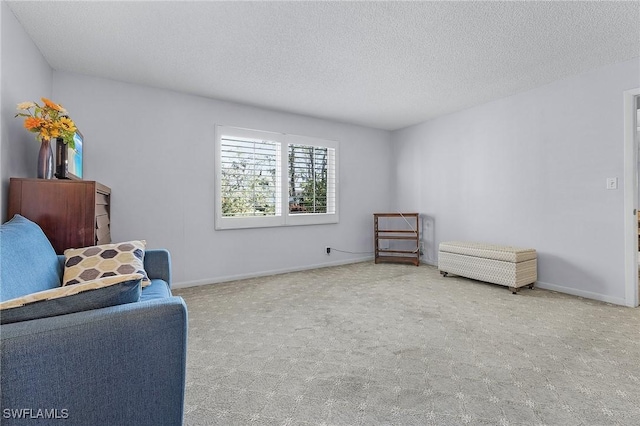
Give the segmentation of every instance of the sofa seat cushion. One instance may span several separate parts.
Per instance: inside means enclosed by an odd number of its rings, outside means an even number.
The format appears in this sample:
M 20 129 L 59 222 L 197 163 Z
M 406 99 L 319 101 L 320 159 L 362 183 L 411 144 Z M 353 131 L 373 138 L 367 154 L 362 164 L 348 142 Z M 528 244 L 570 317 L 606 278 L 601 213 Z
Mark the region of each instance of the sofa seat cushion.
M 172 296 L 169 286 L 165 280 L 159 279 L 151 279 L 151 284 L 143 288 L 140 300 L 141 301 L 151 300 L 164 298 Z
M 128 274 L 103 278 L 79 284 L 55 288 L 34 293 L 0 303 L 0 324 L 6 324 L 16 322 L 50 317 L 135 302 L 140 299 L 142 274 Z
M 9 221 L 0 226 L 0 301 L 9 300 L 33 293 L 58 287 L 60 286 L 62 271 L 56 254 L 51 244 L 39 226 L 35 223 L 20 215 L 16 215 Z

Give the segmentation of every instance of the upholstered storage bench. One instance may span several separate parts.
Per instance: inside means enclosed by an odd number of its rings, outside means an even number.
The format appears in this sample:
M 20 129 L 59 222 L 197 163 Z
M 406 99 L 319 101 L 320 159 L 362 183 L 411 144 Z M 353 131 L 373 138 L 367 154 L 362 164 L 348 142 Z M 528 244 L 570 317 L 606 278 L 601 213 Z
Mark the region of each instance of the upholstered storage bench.
M 515 294 L 523 286 L 533 287 L 537 279 L 537 254 L 535 249 L 530 249 L 471 242 L 442 242 L 439 246 L 438 268 L 443 276 L 450 274 L 506 286 Z

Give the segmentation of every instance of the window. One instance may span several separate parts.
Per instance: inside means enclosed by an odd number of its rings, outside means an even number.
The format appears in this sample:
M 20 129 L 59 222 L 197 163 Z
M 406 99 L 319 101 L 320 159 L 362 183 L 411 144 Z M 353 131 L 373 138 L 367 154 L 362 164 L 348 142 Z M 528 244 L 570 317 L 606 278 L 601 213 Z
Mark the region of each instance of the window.
M 280 213 L 279 198 L 279 169 L 276 165 L 279 159 L 280 145 L 273 141 L 226 136 L 222 139 L 220 148 L 221 192 L 222 196 L 221 207 L 223 217 L 241 217 L 274 216 Z
M 225 229 L 334 223 L 338 223 L 337 196 L 337 142 L 314 138 L 221 126 L 216 126 L 216 229 Z

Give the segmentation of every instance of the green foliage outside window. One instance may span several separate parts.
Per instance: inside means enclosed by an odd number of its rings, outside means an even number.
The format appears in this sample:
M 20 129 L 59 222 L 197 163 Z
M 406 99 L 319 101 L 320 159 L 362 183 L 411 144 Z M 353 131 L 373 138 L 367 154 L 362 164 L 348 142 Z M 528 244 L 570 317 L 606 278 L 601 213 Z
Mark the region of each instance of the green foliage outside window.
M 289 177 L 289 209 L 290 213 L 327 213 L 327 149 L 301 145 L 289 145 L 288 167 Z
M 275 202 L 276 180 L 275 159 L 267 157 L 247 158 L 239 152 L 233 160 L 225 164 L 222 170 L 222 216 L 272 216 L 276 213 Z
M 232 157 L 231 150 L 225 151 L 226 156 L 221 170 L 222 178 L 221 186 L 222 215 L 228 217 L 272 216 L 276 214 L 277 186 L 277 175 L 275 155 L 247 155 L 246 151 L 239 149 Z M 293 214 L 316 213 L 327 213 L 327 162 L 328 152 L 327 148 L 291 144 L 288 148 L 288 161 L 287 168 L 288 178 L 289 212 Z

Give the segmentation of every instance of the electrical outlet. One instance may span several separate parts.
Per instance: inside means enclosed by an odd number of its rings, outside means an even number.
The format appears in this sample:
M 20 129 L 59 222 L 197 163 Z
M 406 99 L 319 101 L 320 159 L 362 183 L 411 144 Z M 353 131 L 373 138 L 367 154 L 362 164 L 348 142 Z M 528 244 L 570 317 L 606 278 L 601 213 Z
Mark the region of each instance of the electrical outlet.
M 330 255 L 331 253 L 331 249 L 328 245 L 326 248 L 325 246 L 325 251 L 327 255 Z

